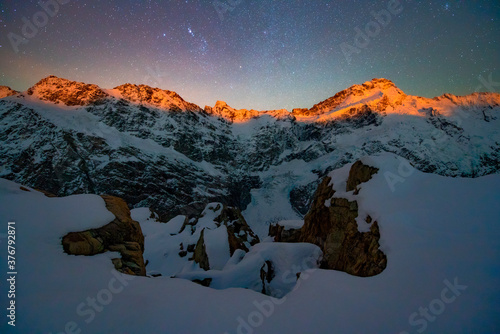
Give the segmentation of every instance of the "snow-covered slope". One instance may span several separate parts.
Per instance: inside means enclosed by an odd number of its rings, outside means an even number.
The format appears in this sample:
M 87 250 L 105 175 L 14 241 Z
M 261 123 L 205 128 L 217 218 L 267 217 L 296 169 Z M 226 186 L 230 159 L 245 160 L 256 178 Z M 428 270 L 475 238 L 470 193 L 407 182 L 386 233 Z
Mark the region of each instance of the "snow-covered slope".
M 204 287 L 183 279 L 164 277 L 135 277 L 118 274 L 109 259 L 117 254 L 107 253 L 91 257 L 70 256 L 63 253 L 60 239 L 66 232 L 101 226 L 113 218 L 99 196 L 81 195 L 62 198 L 49 198 L 35 191 L 22 191 L 20 185 L 0 179 L 0 218 L 5 229 L 0 238 L 1 246 L 6 244 L 6 222 L 15 220 L 17 269 L 16 294 L 16 333 L 55 333 L 81 330 L 85 333 L 319 333 L 495 333 L 500 331 L 500 287 L 498 283 L 500 268 L 499 223 L 500 175 L 492 175 L 475 178 L 452 178 L 426 173 L 410 168 L 407 161 L 390 153 L 362 158 L 363 163 L 380 168 L 370 181 L 361 185 L 361 190 L 357 197 L 359 207 L 379 222 L 381 234 L 381 246 L 388 258 L 388 266 L 380 275 L 368 278 L 355 277 L 341 272 L 323 270 L 312 267 L 309 261 L 299 261 L 298 266 L 281 272 L 276 278 L 286 285 L 296 281 L 296 271 L 302 272 L 293 290 L 281 299 L 274 299 L 251 290 L 238 288 L 219 290 Z M 251 248 L 246 264 L 242 260 L 239 267 L 229 265 L 223 278 L 233 283 L 248 275 L 253 275 L 252 256 L 279 256 L 285 261 L 300 253 L 291 251 L 285 243 L 277 253 L 273 247 L 281 247 L 276 243 L 264 242 Z M 141 210 L 134 212 L 135 217 L 143 217 L 141 224 L 145 233 L 145 251 L 163 246 L 159 235 L 176 231 L 181 224 L 174 222 L 154 225 Z M 350 168 L 349 164 L 329 173 L 340 196 L 350 196 L 342 191 Z M 2 321 L 0 331 L 7 334 L 9 329 L 6 321 Z M 2 305 L 7 305 L 7 292 L 0 295 Z M 6 266 L 6 251 L 0 253 L 0 261 Z M 0 277 L 4 283 L 6 270 L 4 266 Z
M 448 95 L 430 99 L 406 95 L 389 80 L 377 79 L 347 89 L 307 110 L 261 112 L 235 109 L 222 102 L 211 108 L 202 109 L 185 101 L 174 92 L 127 84 L 110 90 L 49 76 L 24 93 L 0 99 L 0 176 L 60 195 L 81 193 L 112 194 L 123 198 L 133 207 L 152 207 L 165 221 L 178 215 L 199 214 L 209 202 L 219 202 L 240 208 L 251 226 L 260 236 L 265 236 L 269 221 L 301 218 L 307 211 L 309 202 L 320 179 L 330 171 L 367 155 L 385 151 L 394 153 L 407 159 L 421 171 L 450 176 L 474 177 L 498 172 L 500 163 L 500 94 L 477 93 L 463 97 Z

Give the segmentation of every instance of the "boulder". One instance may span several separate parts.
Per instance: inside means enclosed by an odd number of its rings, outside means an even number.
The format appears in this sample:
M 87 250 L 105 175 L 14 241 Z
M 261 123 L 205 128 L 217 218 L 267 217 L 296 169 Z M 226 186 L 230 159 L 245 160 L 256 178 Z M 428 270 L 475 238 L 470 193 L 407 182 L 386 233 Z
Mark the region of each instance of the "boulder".
M 130 215 L 130 211 L 127 205 L 123 199 L 116 197 L 103 195 L 107 209 L 114 214 L 115 219 L 103 227 L 79 232 L 70 232 L 62 238 L 62 243 L 64 251 L 69 254 L 76 255 L 84 255 L 89 256 L 109 251 L 119 252 L 121 255 L 121 259 L 113 259 L 112 261 L 118 271 L 134 275 L 145 276 L 146 272 L 143 256 L 144 246 L 144 237 L 139 223 L 133 220 Z

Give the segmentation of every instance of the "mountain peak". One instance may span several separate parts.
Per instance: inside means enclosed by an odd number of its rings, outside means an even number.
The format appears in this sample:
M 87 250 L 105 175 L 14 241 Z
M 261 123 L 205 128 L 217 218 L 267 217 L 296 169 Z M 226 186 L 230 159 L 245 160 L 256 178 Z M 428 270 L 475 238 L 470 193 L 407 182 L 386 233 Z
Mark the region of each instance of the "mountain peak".
M 253 118 L 257 118 L 264 115 L 268 115 L 275 118 L 280 119 L 292 117 L 290 113 L 286 109 L 274 110 L 259 111 L 252 109 L 251 110 L 245 109 L 236 109 L 231 107 L 224 101 L 216 101 L 215 107 L 206 106 L 205 111 L 206 113 L 220 117 L 230 121 L 234 123 L 239 123 L 247 121 Z
M 14 95 L 16 95 L 20 92 L 14 90 L 7 86 L 4 86 L 0 85 L 0 99 L 3 98 Z
M 51 75 L 43 79 L 27 90 L 27 94 L 37 97 L 41 100 L 53 102 L 57 104 L 62 103 L 67 106 L 83 106 L 101 101 L 108 96 L 99 86 L 92 84 L 87 84 L 80 82 L 73 81 L 52 75 Z
M 205 112 L 209 114 L 217 116 L 228 120 L 232 122 L 240 122 L 245 121 L 254 117 L 259 113 L 253 110 L 250 111 L 246 109 L 240 109 L 238 110 L 229 106 L 225 101 L 218 100 L 214 106 L 215 107 L 205 106 Z
M 298 117 L 305 117 L 316 116 L 331 112 L 337 111 L 342 109 L 349 108 L 350 106 L 367 104 L 372 105 L 382 102 L 384 105 L 398 103 L 407 96 L 390 80 L 382 78 L 375 78 L 360 85 L 354 85 L 315 105 L 310 109 L 294 109 L 293 114 Z
M 187 102 L 178 94 L 175 91 L 163 90 L 159 88 L 153 88 L 149 86 L 141 84 L 141 85 L 127 83 L 114 88 L 114 89 L 120 93 L 122 97 L 132 102 L 143 104 L 147 104 L 170 111 L 188 111 L 197 112 L 201 111 L 201 108 L 195 104 Z

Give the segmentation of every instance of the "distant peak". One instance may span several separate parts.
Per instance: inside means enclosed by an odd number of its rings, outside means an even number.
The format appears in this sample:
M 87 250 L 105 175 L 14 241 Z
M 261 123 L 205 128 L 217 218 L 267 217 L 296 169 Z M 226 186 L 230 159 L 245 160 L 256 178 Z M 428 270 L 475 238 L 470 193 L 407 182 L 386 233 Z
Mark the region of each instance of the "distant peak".
M 4 86 L 0 85 L 0 99 L 3 98 L 10 96 L 19 94 L 19 92 L 14 90 L 7 86 Z
M 360 85 L 355 84 L 348 88 L 337 93 L 333 96 L 315 105 L 311 108 L 294 109 L 293 113 L 297 116 L 315 116 L 346 107 L 350 105 L 363 104 L 377 102 L 381 99 L 390 100 L 393 98 L 399 99 L 406 96 L 392 81 L 384 78 L 375 78 Z
M 68 85 L 75 84 L 80 84 L 85 85 L 85 83 L 81 82 L 72 81 L 64 78 L 58 77 L 54 75 L 50 75 L 38 81 L 33 87 L 30 88 L 36 87 L 49 85 L 60 84 Z
M 123 98 L 133 102 L 150 105 L 156 107 L 173 111 L 187 111 L 198 112 L 202 110 L 200 107 L 195 104 L 187 102 L 178 94 L 175 91 L 163 90 L 159 88 L 153 88 L 145 84 L 138 85 L 127 83 L 114 88 L 115 90 L 119 91 Z
M 216 102 L 215 107 L 229 107 L 228 105 L 225 101 L 221 101 L 219 100 L 217 101 Z
M 260 117 L 264 115 L 268 115 L 274 118 L 279 119 L 289 118 L 292 117 L 290 111 L 289 113 L 286 109 L 274 110 L 259 111 L 252 109 L 251 110 L 245 109 L 236 109 L 230 106 L 224 101 L 218 100 L 213 107 L 207 106 L 205 108 L 206 113 L 220 117 L 230 121 L 234 123 L 239 123 L 247 121 L 251 119 Z
M 37 97 L 41 100 L 64 104 L 68 106 L 82 106 L 96 103 L 103 100 L 108 96 L 99 86 L 92 84 L 86 84 L 82 82 L 77 82 L 51 75 L 43 79 L 27 90 L 27 94 Z

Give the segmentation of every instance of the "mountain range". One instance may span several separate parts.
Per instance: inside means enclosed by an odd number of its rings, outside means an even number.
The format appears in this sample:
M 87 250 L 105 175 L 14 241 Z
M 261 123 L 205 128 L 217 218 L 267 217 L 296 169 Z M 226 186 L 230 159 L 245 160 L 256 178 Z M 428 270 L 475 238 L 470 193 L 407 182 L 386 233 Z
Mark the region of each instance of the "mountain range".
M 110 90 L 49 75 L 23 93 L 4 86 L 0 87 L 0 176 L 60 196 L 84 193 L 107 194 L 123 197 L 130 207 L 150 207 L 164 222 L 180 214 L 193 216 L 201 213 L 208 203 L 220 202 L 240 209 L 251 227 L 260 237 L 267 236 L 269 223 L 280 219 L 302 219 L 310 207 L 314 193 L 322 178 L 331 171 L 365 156 L 383 152 L 390 152 L 406 159 L 416 168 L 424 172 L 455 177 L 475 177 L 498 172 L 500 164 L 500 93 L 475 93 L 465 96 L 444 95 L 430 99 L 406 94 L 388 79 L 376 79 L 350 87 L 307 109 L 261 111 L 232 108 L 223 101 L 203 108 L 186 101 L 175 92 L 143 85 L 125 84 Z
M 444 95 L 430 99 L 406 94 L 388 79 L 375 79 L 346 89 L 309 108 L 262 111 L 233 108 L 223 101 L 204 108 L 184 100 L 178 93 L 144 85 L 125 84 L 112 89 L 50 76 L 21 93 L 0 85 L 0 221 L 9 222 L 8 234 L 0 233 L 0 243 L 9 241 L 9 252 L 0 253 L 0 260 L 19 272 L 1 274 L 15 292 L 15 306 L 0 325 L 2 333 L 15 324 L 19 333 L 48 332 L 142 333 L 146 332 L 199 333 L 318 333 L 343 332 L 410 333 L 426 331 L 462 333 L 499 331 L 499 247 L 500 93 L 475 93 L 465 96 Z M 0 298 L 3 305 L 12 305 L 13 295 L 5 293 Z

